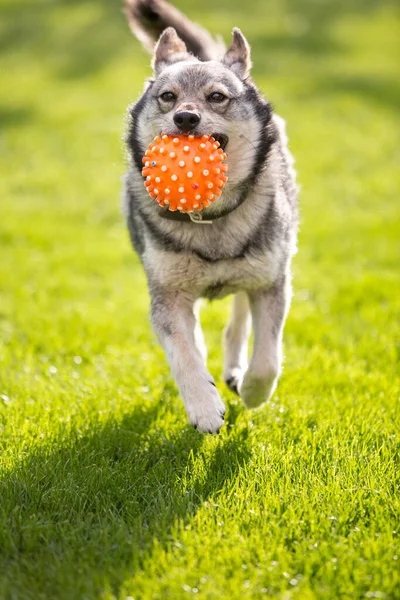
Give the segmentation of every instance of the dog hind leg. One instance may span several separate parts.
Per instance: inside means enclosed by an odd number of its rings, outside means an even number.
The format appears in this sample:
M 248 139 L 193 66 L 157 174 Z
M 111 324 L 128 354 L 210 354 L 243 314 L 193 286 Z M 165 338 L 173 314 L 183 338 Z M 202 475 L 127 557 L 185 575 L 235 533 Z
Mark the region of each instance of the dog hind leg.
M 199 431 L 206 433 L 217 433 L 223 424 L 225 407 L 219 395 L 212 377 L 207 370 L 200 352 L 197 347 L 195 338 L 196 320 L 193 308 L 193 299 L 182 293 L 156 293 L 152 293 L 152 307 L 151 314 L 153 327 L 164 349 L 174 377 L 185 405 L 189 420 Z
M 224 331 L 223 341 L 224 343 L 224 379 L 229 388 L 237 394 L 239 394 L 239 388 L 248 364 L 248 340 L 251 328 L 251 318 L 248 298 L 246 292 L 239 292 L 234 296 L 232 314 L 228 325 Z
M 269 290 L 262 290 L 249 294 L 254 333 L 254 345 L 249 367 L 245 375 L 239 391 L 245 405 L 249 408 L 256 408 L 271 397 L 276 387 L 282 364 L 282 337 L 284 324 L 290 302 L 291 290 L 290 286 L 284 281 L 276 284 Z

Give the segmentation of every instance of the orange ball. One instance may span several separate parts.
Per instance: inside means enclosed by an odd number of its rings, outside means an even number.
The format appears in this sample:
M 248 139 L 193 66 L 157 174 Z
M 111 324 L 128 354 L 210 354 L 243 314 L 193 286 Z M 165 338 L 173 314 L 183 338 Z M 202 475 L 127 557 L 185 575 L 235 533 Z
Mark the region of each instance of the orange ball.
M 157 137 L 150 143 L 143 159 L 144 166 L 141 173 L 145 178 L 144 184 L 150 196 L 162 207 L 167 207 L 172 211 L 191 212 L 195 210 L 199 211 L 208 206 L 220 196 L 227 180 L 225 173 L 228 169 L 227 164 L 222 164 L 226 157 L 218 142 L 212 137 L 207 135 L 196 137 L 192 135 L 184 136 L 173 136 L 163 135 Z

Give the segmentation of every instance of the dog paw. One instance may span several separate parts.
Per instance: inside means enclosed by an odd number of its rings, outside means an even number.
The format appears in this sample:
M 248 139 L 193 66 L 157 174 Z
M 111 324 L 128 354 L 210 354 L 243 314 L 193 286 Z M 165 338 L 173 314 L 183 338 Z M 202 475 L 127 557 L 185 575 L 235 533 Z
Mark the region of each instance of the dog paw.
M 257 408 L 271 397 L 276 387 L 278 378 L 276 373 L 272 373 L 267 376 L 259 377 L 247 373 L 244 378 L 239 390 L 240 395 L 243 402 L 247 408 L 252 409 Z
M 224 377 L 225 382 L 229 389 L 236 394 L 239 395 L 239 391 L 243 378 L 243 370 L 239 368 L 234 368 L 225 374 Z
M 207 394 L 199 395 L 195 401 L 186 404 L 189 421 L 199 432 L 206 433 L 218 433 L 224 422 L 225 407 L 214 385 Z

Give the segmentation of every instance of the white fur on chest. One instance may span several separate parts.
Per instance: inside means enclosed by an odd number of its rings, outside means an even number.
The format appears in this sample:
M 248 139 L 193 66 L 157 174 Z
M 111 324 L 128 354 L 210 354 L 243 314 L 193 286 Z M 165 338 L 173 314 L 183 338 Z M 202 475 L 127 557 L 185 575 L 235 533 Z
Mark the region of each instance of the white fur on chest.
M 268 251 L 261 255 L 241 258 L 220 260 L 213 263 L 207 262 L 196 256 L 188 253 L 177 253 L 161 251 L 154 246 L 148 246 L 143 257 L 144 266 L 150 281 L 150 285 L 154 284 L 170 291 L 182 291 L 192 294 L 195 298 L 207 294 L 207 290 L 214 288 L 218 289 L 214 296 L 220 297 L 242 290 L 251 290 L 270 286 L 278 277 L 281 267 L 280 256 L 272 252 Z

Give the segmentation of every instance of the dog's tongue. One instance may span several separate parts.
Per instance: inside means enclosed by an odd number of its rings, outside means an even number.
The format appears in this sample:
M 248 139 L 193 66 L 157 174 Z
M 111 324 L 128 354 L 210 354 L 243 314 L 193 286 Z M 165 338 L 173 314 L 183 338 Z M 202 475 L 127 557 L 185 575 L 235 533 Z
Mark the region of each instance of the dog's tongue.
M 141 173 L 145 178 L 144 184 L 150 196 L 162 207 L 167 207 L 172 211 L 190 212 L 199 211 L 208 206 L 220 196 L 227 180 L 226 173 L 229 166 L 222 162 L 227 158 L 218 141 L 211 136 L 205 135 L 201 137 L 189 136 L 173 136 L 163 135 L 155 138 L 149 145 L 143 159 L 144 166 Z

